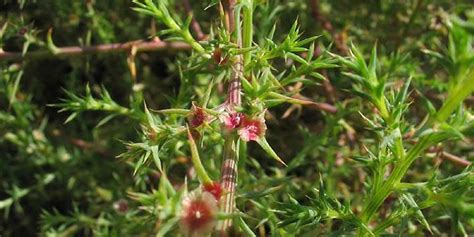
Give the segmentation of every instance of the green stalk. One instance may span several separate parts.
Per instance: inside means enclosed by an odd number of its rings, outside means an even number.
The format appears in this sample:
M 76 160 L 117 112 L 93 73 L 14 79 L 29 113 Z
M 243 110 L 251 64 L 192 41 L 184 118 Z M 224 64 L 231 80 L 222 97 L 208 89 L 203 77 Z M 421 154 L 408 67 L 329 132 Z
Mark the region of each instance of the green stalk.
M 246 4 L 243 7 L 243 18 L 242 35 L 243 33 L 242 40 L 242 47 L 244 48 L 248 48 L 252 46 L 253 26 L 253 0 L 248 0 Z M 247 51 L 243 53 L 244 65 L 248 65 L 249 62 L 250 64 L 251 55 L 251 51 Z
M 394 120 L 390 114 L 389 109 L 388 111 L 387 105 L 384 98 L 381 98 L 376 106 L 379 110 L 380 114 L 385 121 L 388 125 L 388 126 L 392 126 L 394 121 Z M 395 152 L 397 156 L 398 159 L 403 159 L 405 156 L 405 152 L 401 135 L 396 138 L 394 146 L 395 146 Z M 400 130 L 398 127 L 397 129 L 400 134 Z
M 381 98 L 380 100 L 379 98 L 376 105 L 380 113 L 380 114 L 385 121 L 389 124 L 391 123 L 391 117 L 385 101 L 385 98 Z
M 158 2 L 159 6 L 158 8 L 153 4 L 155 3 L 149 2 L 147 3 L 148 5 L 154 13 L 156 18 L 160 21 L 162 21 L 170 29 L 177 32 L 184 40 L 186 42 L 196 51 L 201 54 L 205 52 L 205 49 L 194 39 L 189 31 L 189 29 L 182 29 L 180 25 L 178 25 L 171 15 L 167 9 L 167 6 L 162 2 L 164 1 L 160 1 Z
M 397 128 L 399 135 L 396 139 L 395 144 L 395 152 L 397 156 L 398 160 L 402 160 L 404 159 L 406 154 L 405 155 L 405 150 L 403 144 L 403 138 L 400 131 L 400 128 Z
M 375 214 L 384 201 L 391 193 L 405 175 L 408 169 L 424 150 L 436 143 L 447 138 L 443 136 L 437 138 L 434 134 L 430 134 L 421 138 L 416 145 L 411 148 L 408 152 L 395 166 L 392 172 L 386 181 L 380 187 L 375 189 L 375 193 L 371 195 L 367 203 L 364 207 L 361 215 L 361 219 L 365 224 L 369 223 L 374 214 Z M 451 114 L 459 105 L 462 101 L 474 91 L 474 72 L 470 72 L 467 77 L 450 95 L 442 107 L 435 116 L 436 120 L 433 122 L 443 123 L 448 119 Z M 403 145 L 401 141 L 397 141 L 396 146 L 402 146 L 396 149 L 399 150 L 403 149 Z M 358 235 L 364 236 L 367 234 L 360 229 Z
M 395 186 L 401 181 L 412 162 L 417 158 L 419 154 L 431 145 L 430 141 L 432 136 L 428 135 L 429 136 L 424 137 L 409 151 L 404 159 L 396 166 L 387 180 L 379 189 L 375 190 L 375 193 L 371 197 L 367 205 L 364 206 L 362 214 L 361 219 L 364 223 L 368 223 L 373 215 L 374 215 L 383 202 L 390 194 Z
M 188 127 L 187 126 L 187 131 L 189 143 L 191 151 L 191 156 L 193 165 L 196 171 L 198 178 L 202 184 L 207 184 L 212 183 L 212 181 L 201 162 L 197 148 L 196 144 L 193 137 L 192 136 Z
M 190 111 L 189 109 L 163 109 L 161 110 L 152 110 L 152 111 L 164 114 L 172 114 L 187 115 L 191 112 Z
M 201 54 L 205 52 L 205 50 L 192 36 L 188 29 L 182 30 L 184 29 L 180 29 L 181 35 L 183 37 L 184 41 L 191 45 L 192 48 L 199 53 L 201 53 Z
M 463 81 L 461 84 L 460 82 L 454 91 L 450 95 L 442 107 L 438 112 L 436 117 L 436 121 L 441 123 L 447 120 L 448 118 L 461 102 L 474 91 L 474 71 L 471 71 Z

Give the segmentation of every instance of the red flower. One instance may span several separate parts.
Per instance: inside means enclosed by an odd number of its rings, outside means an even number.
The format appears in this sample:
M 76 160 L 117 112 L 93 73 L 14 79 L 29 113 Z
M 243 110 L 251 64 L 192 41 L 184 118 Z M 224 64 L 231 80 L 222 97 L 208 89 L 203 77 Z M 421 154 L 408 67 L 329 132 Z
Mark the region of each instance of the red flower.
M 224 124 L 225 128 L 229 131 L 231 131 L 236 128 L 238 128 L 241 124 L 245 117 L 244 114 L 235 112 L 230 112 L 232 113 L 227 113 L 221 116 L 221 119 Z
M 222 50 L 220 48 L 216 48 L 213 53 L 213 58 L 218 65 L 225 64 L 227 61 L 227 57 L 222 58 Z
M 249 119 L 245 117 L 244 118 L 240 127 L 238 131 L 238 133 L 241 139 L 247 142 L 250 141 L 255 141 L 260 137 L 264 136 L 267 128 L 265 124 L 265 120 L 261 117 L 254 119 Z
M 183 231 L 190 236 L 203 236 L 211 232 L 214 227 L 216 223 L 216 217 L 218 209 L 216 200 L 212 194 L 208 192 L 201 192 L 201 190 L 192 191 L 188 196 L 183 199 L 182 204 L 183 211 L 181 217 L 181 226 L 183 227 Z
M 222 194 L 222 187 L 220 183 L 218 182 L 211 182 L 213 183 L 208 183 L 203 185 L 203 190 L 210 193 L 214 196 L 217 201 L 219 201 Z
M 208 115 L 205 112 L 201 107 L 197 106 L 193 103 L 192 106 L 190 114 L 188 117 L 188 121 L 190 125 L 191 128 L 195 128 L 201 125 L 208 119 Z

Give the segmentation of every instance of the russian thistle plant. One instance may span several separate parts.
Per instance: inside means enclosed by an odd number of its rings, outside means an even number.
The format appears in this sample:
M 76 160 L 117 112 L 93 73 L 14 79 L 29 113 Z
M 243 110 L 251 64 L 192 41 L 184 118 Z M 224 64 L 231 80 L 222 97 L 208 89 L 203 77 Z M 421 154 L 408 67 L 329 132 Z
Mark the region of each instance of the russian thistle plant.
M 148 212 L 158 218 L 159 236 L 168 233 L 179 223 L 186 234 L 191 236 L 215 233 L 225 236 L 234 230 L 249 235 L 255 235 L 245 220 L 249 216 L 236 206 L 235 198 L 251 198 L 252 194 L 239 195 L 239 174 L 247 174 L 243 165 L 248 162 L 248 145 L 254 142 L 260 146 L 266 154 L 280 164 L 281 172 L 290 172 L 297 164 L 295 160 L 288 166 L 267 141 L 267 135 L 272 133 L 266 124 L 270 109 L 284 103 L 316 107 L 330 113 L 338 112 L 336 108 L 299 97 L 300 89 L 288 90 L 327 80 L 319 71 L 340 67 L 344 77 L 352 80 L 352 92 L 371 104 L 373 108 L 371 115 L 360 112 L 361 117 L 376 136 L 374 146 L 364 147 L 366 154 L 354 157 L 367 171 L 365 192 L 360 209 L 353 208 L 347 200 L 343 204 L 325 191 L 324 178 L 320 176 L 319 187 L 315 192 L 318 196 L 309 206 L 301 204 L 290 196 L 283 198 L 274 213 L 269 213 L 266 220 L 275 232 L 277 227 L 286 227 L 289 232 L 280 229 L 278 233 L 284 235 L 310 227 L 321 221 L 343 221 L 343 231 L 354 232 L 361 236 L 379 235 L 405 218 L 416 218 L 429 232 L 433 232 L 422 211 L 438 202 L 459 207 L 462 214 L 470 206 L 452 204 L 450 199 L 441 198 L 453 191 L 462 197 L 471 191 L 467 185 L 472 183 L 472 171 L 468 168 L 459 176 L 444 179 L 433 176 L 428 182 L 406 183 L 402 181 L 415 160 L 420 158 L 425 150 L 449 140 L 462 139 L 472 128 L 472 117 L 459 105 L 474 89 L 473 84 L 471 37 L 460 25 L 463 21 L 449 22 L 449 44 L 445 55 L 425 50 L 427 54 L 435 56 L 447 70 L 449 88 L 446 99 L 438 110 L 425 98 L 427 113 L 425 118 L 416 125 L 407 121 L 405 115 L 410 110 L 411 82 L 415 71 L 410 71 L 401 78 L 401 86 L 394 89 L 391 72 L 380 65 L 375 46 L 367 60 L 359 49 L 352 44 L 346 57 L 324 51 L 315 56 L 315 37 L 303 38 L 296 21 L 281 42 L 274 41 L 275 25 L 266 32 L 265 41 L 254 42 L 254 11 L 259 8 L 254 1 L 225 1 L 210 6 L 217 8 L 220 17 L 216 24 L 211 26 L 205 41 L 197 41 L 190 32 L 193 15 L 183 21 L 172 12 L 169 1 L 135 1 L 137 12 L 151 16 L 165 28 L 158 33 L 161 40 L 179 40 L 191 45 L 192 54 L 177 65 L 181 80 L 180 92 L 169 108 L 150 108 L 139 104 L 147 102 L 135 98 L 133 110 L 115 105 L 106 91 L 100 100 L 94 99 L 88 91 L 84 99 L 73 95 L 60 106 L 65 110 L 98 109 L 135 118 L 142 123 L 142 141 L 127 143 L 128 151 L 120 156 L 134 165 L 134 176 L 146 171 L 146 165 L 151 161 L 160 173 L 160 190 L 155 195 L 134 193 L 130 195 L 136 200 L 151 199 L 158 204 Z M 173 166 L 172 153 L 190 154 L 193 171 L 197 178 L 196 183 L 192 176 L 177 192 L 169 181 L 166 167 Z M 385 211 L 390 213 L 385 217 L 378 216 L 383 203 L 395 192 L 398 201 Z M 260 195 L 266 196 L 282 187 L 265 187 Z M 221 158 L 205 156 L 210 149 L 215 149 Z M 264 202 L 252 202 L 261 213 L 265 207 Z M 338 122 L 349 131 L 355 132 L 342 118 Z M 226 85 L 228 89 L 219 91 L 218 85 Z M 412 190 L 422 190 L 419 198 Z M 188 191 L 188 187 L 195 187 L 193 191 Z
M 472 172 L 470 159 L 474 125 L 472 117 L 473 65 L 473 13 L 461 6 L 446 12 L 422 1 L 406 3 L 384 2 L 370 4 L 353 1 L 343 4 L 312 0 L 287 2 L 247 0 L 208 1 L 137 0 L 130 3 L 135 15 L 127 21 L 94 10 L 102 6 L 115 13 L 106 2 L 85 1 L 86 12 L 59 12 L 75 23 L 76 15 L 87 17 L 87 31 L 81 41 L 87 47 L 59 47 L 61 38 L 68 31 L 44 31 L 46 40 L 40 40 L 42 33 L 29 26 L 18 31 L 22 52 L 9 53 L 8 41 L 0 41 L 6 51 L 0 51 L 0 59 L 25 59 L 25 64 L 2 65 L 0 93 L 1 97 L 0 128 L 6 160 L 3 170 L 9 182 L 3 182 L 0 205 L 5 217 L 24 215 L 36 203 L 41 203 L 41 232 L 45 235 L 82 235 L 233 236 L 420 235 L 468 235 L 473 231 Z M 37 95 L 23 96 L 36 71 L 28 71 L 30 59 L 52 58 L 104 51 L 127 52 L 127 56 L 106 61 L 105 57 L 73 59 L 63 101 L 50 104 L 66 114 L 66 125 L 49 120 L 42 110 L 56 110 L 34 106 Z M 115 39 L 113 28 L 143 35 L 147 25 L 150 39 L 119 44 L 89 45 L 94 42 L 108 43 Z M 149 54 L 137 54 L 149 50 L 160 51 L 160 62 L 169 60 L 166 73 Z M 49 204 L 66 194 L 68 206 Z M 103 80 L 102 70 L 113 70 L 113 81 Z M 18 170 L 35 174 L 34 178 L 17 175 Z M 2 28 L 0 36 L 11 33 L 10 24 Z M 119 162 L 105 159 L 116 154 Z M 44 91 L 56 91 L 49 83 Z M 81 76 L 87 77 L 88 84 L 82 83 Z M 35 82 L 32 87 L 41 87 L 43 83 Z M 60 195 L 54 190 L 64 187 Z M 339 14 L 324 16 L 329 11 Z

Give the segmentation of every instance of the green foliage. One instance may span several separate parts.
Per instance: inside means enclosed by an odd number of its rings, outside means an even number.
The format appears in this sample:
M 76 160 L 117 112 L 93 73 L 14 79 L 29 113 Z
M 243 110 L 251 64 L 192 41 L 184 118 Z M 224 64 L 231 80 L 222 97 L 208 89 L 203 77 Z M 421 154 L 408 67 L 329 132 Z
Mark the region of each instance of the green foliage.
M 0 61 L 0 233 L 6 236 L 32 235 L 57 236 L 179 236 L 183 234 L 183 200 L 202 186 L 222 179 L 224 159 L 231 157 L 237 162 L 237 185 L 234 208 L 230 214 L 224 210 L 225 189 L 217 217 L 219 224 L 232 219 L 232 234 L 247 236 L 328 236 L 431 235 L 468 236 L 474 234 L 474 175 L 472 165 L 474 122 L 472 111 L 472 94 L 474 90 L 474 14 L 468 0 L 459 5 L 446 1 L 368 2 L 364 1 L 237 1 L 233 15 L 227 16 L 221 11 L 227 5 L 218 1 L 190 1 L 194 15 L 188 15 L 182 1 L 160 0 L 64 2 L 49 0 L 44 3 L 37 1 L 5 1 L 0 4 L 0 60 L 5 52 L 19 52 L 23 55 L 38 51 L 59 52 L 63 46 L 104 44 L 150 38 L 155 40 L 184 42 L 190 46 L 188 51 L 151 52 L 93 55 L 57 58 L 53 54 L 38 60 Z M 241 103 L 233 103 L 225 88 L 237 80 L 241 82 Z M 230 130 L 225 119 L 233 113 L 243 114 L 243 121 Z M 207 38 L 196 40 L 196 19 Z M 235 20 L 232 33 L 225 25 L 230 18 Z

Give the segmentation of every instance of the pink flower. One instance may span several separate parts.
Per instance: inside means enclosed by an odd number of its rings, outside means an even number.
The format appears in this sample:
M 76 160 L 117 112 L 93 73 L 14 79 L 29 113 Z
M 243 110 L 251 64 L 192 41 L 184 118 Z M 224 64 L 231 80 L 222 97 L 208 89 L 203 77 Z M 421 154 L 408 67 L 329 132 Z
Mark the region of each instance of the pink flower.
M 219 201 L 222 194 L 222 187 L 220 183 L 218 182 L 212 182 L 203 185 L 203 190 L 210 193 L 214 196 L 217 201 Z
M 201 107 L 197 106 L 193 103 L 191 109 L 191 111 L 188 117 L 188 121 L 190 125 L 191 128 L 195 128 L 203 124 L 208 119 L 208 115 L 205 112 Z
M 182 202 L 182 206 L 181 225 L 185 233 L 190 236 L 203 236 L 211 232 L 214 227 L 216 223 L 216 217 L 218 209 L 217 202 L 214 196 L 210 193 L 205 191 L 203 192 L 199 189 L 190 193 L 184 198 Z
M 245 115 L 244 114 L 235 112 L 230 112 L 232 113 L 228 113 L 221 116 L 221 120 L 224 124 L 225 128 L 229 131 L 233 131 L 232 130 L 237 128 L 241 125 L 242 121 L 245 117 Z
M 267 128 L 265 124 L 265 120 L 261 117 L 253 119 L 249 119 L 245 117 L 244 118 L 239 129 L 238 128 L 238 133 L 241 139 L 247 142 L 250 141 L 255 141 L 260 137 L 264 136 Z

